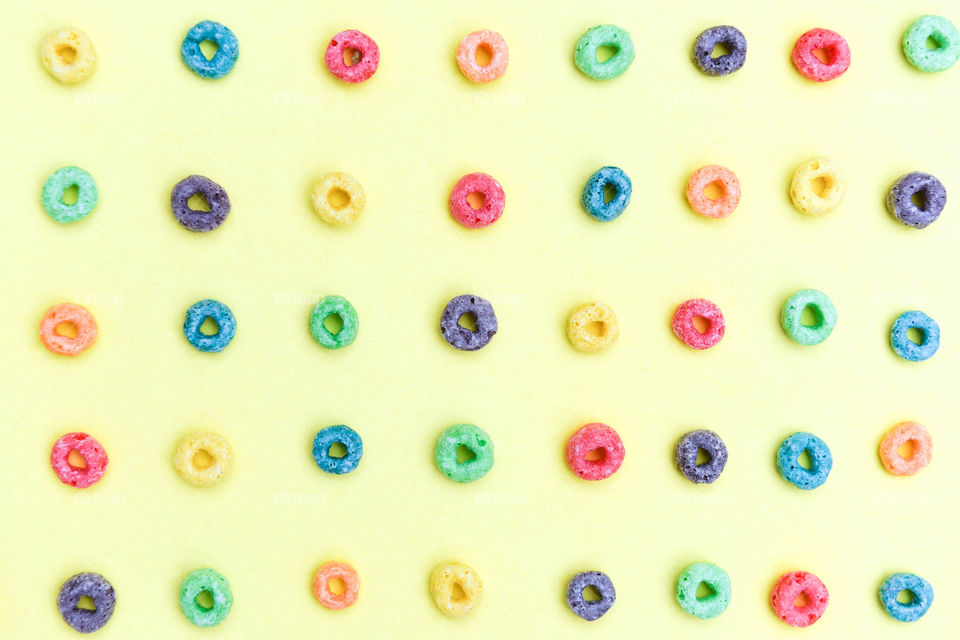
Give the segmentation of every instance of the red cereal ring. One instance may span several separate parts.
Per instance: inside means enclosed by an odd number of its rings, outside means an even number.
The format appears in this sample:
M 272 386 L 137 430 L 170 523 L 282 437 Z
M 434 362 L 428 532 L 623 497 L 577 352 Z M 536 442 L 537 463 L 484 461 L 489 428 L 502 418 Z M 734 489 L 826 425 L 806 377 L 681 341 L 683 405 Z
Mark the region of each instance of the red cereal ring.
M 625 454 L 625 448 L 617 432 L 606 424 L 598 423 L 591 423 L 582 427 L 569 438 L 566 445 L 566 460 L 569 467 L 580 478 L 593 481 L 605 479 L 615 473 L 622 464 Z
M 879 454 L 884 467 L 891 473 L 897 475 L 913 475 L 929 464 L 932 457 L 932 441 L 931 437 L 923 425 L 915 422 L 902 422 L 890 429 L 885 435 L 880 443 Z M 908 443 L 912 444 L 912 451 L 906 458 L 899 453 L 899 448 Z
M 815 28 L 808 31 L 799 37 L 795 44 L 792 54 L 793 64 L 804 77 L 819 82 L 824 82 L 835 79 L 844 73 L 849 67 L 851 60 L 851 53 L 847 42 L 844 37 L 833 31 L 820 28 Z M 825 57 L 825 61 L 816 56 L 818 51 Z
M 456 58 L 459 67 L 463 74 L 470 80 L 477 83 L 489 82 L 502 76 L 506 72 L 509 56 L 507 44 L 499 32 L 488 30 L 483 30 L 470 33 L 461 40 L 458 46 Z M 486 64 L 481 64 L 476 57 L 481 49 L 489 55 L 491 60 Z
M 672 322 L 672 330 L 682 342 L 695 349 L 706 349 L 714 346 L 722 339 L 725 333 L 725 321 L 722 313 L 718 306 L 706 299 L 690 299 L 679 305 L 674 314 Z M 696 327 L 694 320 L 699 317 L 708 323 L 706 331 L 702 332 Z
M 70 486 L 83 489 L 97 483 L 103 476 L 109 461 L 106 452 L 100 443 L 90 435 L 80 432 L 66 433 L 58 439 L 53 446 L 50 455 L 50 464 L 61 482 Z M 75 466 L 69 462 L 70 455 L 75 450 L 83 459 L 83 466 Z
M 505 195 L 502 187 L 497 180 L 487 174 L 476 172 L 464 176 L 456 183 L 449 197 L 449 210 L 452 217 L 463 226 L 474 229 L 488 226 L 497 221 L 503 212 L 505 204 Z M 482 198 L 482 203 L 478 209 L 474 208 L 468 200 L 468 195 L 477 194 Z
M 771 591 L 770 600 L 772 608 L 778 617 L 789 625 L 796 627 L 806 627 L 817 621 L 823 614 L 829 601 L 829 594 L 825 585 L 817 576 L 805 571 L 794 571 L 782 575 Z M 797 606 L 798 599 L 802 603 Z
M 724 218 L 731 214 L 739 203 L 741 192 L 738 178 L 730 169 L 717 165 L 707 165 L 694 172 L 689 178 L 686 189 L 686 197 L 690 206 L 698 213 L 709 218 Z M 706 195 L 705 190 L 711 185 L 716 185 L 720 191 L 720 196 L 715 199 Z
M 315 598 L 320 604 L 329 609 L 344 609 L 354 604 L 358 596 L 359 578 L 355 569 L 347 563 L 333 562 L 328 562 L 318 569 L 313 578 L 312 591 Z M 342 593 L 334 593 L 329 584 L 334 580 L 340 580 L 344 584 Z
M 97 325 L 93 316 L 87 309 L 80 305 L 69 303 L 63 303 L 54 306 L 47 310 L 40 322 L 39 329 L 41 339 L 45 347 L 50 351 L 56 354 L 74 356 L 78 355 L 94 344 L 98 334 Z M 65 324 L 73 325 L 76 331 L 76 336 L 64 335 L 58 332 L 58 328 Z
M 377 70 L 380 57 L 379 49 L 375 41 L 365 34 L 356 30 L 347 30 L 338 33 L 331 39 L 325 52 L 325 63 L 330 72 L 339 79 L 351 83 L 360 83 L 370 78 Z M 345 55 L 352 61 L 349 65 L 345 60 Z

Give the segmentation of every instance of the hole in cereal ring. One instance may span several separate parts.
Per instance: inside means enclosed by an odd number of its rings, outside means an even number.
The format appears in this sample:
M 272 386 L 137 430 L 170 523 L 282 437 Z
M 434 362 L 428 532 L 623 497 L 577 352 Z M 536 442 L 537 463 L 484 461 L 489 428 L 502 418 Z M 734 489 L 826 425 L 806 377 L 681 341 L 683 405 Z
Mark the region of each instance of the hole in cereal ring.
M 922 211 L 926 210 L 926 191 L 922 189 L 912 194 L 911 199 L 912 204 Z
M 69 206 L 76 204 L 79 196 L 79 189 L 77 185 L 73 184 L 65 188 L 60 199 L 63 204 Z
M 603 63 L 614 57 L 619 52 L 619 48 L 608 45 L 602 45 L 596 49 L 596 58 L 598 63 Z
M 485 43 L 481 43 L 477 48 L 475 52 L 475 59 L 478 65 L 482 67 L 489 66 L 492 60 L 493 52 L 490 46 Z
M 803 468 L 807 470 L 812 469 L 813 463 L 810 453 L 808 449 L 804 449 L 799 455 L 797 459 L 797 463 Z
M 921 345 L 925 341 L 926 335 L 922 328 L 915 327 L 910 327 L 907 331 L 907 338 L 912 342 L 917 345 Z
M 596 602 L 601 601 L 602 597 L 599 591 L 595 586 L 591 585 L 587 585 L 582 591 L 582 596 L 585 601 L 590 602 Z
M 617 196 L 618 192 L 616 185 L 609 183 L 604 184 L 603 193 L 603 201 L 605 204 L 609 203 Z
M 815 195 L 821 198 L 825 197 L 827 193 L 832 185 L 832 181 L 824 176 L 820 176 L 813 179 L 810 184 L 811 189 Z
M 906 441 L 897 448 L 897 455 L 906 460 L 911 460 L 914 456 L 916 448 L 916 441 L 912 439 Z
M 351 199 L 348 193 L 344 190 L 338 187 L 332 187 L 327 194 L 327 202 L 334 210 L 340 210 L 349 205 Z
M 601 447 L 598 447 L 587 452 L 584 458 L 588 462 L 597 463 L 601 463 L 606 459 L 607 453 L 605 449 Z
M 332 594 L 336 596 L 342 595 L 345 592 L 346 588 L 344 581 L 340 577 L 335 577 L 328 580 L 327 585 L 327 590 Z
M 68 453 L 67 460 L 68 465 L 75 469 L 85 469 L 87 466 L 86 461 L 82 454 L 74 448 Z
M 712 596 L 716 595 L 716 591 L 712 586 L 705 582 L 701 582 L 698 586 L 696 594 L 696 598 L 699 600 L 712 597 Z
M 328 449 L 328 456 L 332 458 L 344 458 L 347 454 L 347 449 L 344 443 L 338 442 L 332 443 Z
M 348 67 L 354 66 L 360 62 L 362 58 L 362 52 L 356 48 L 350 47 L 345 47 L 342 56 L 344 64 Z
M 724 196 L 724 190 L 722 184 L 718 181 L 713 181 L 705 186 L 702 192 L 704 196 L 711 200 L 718 200 Z
M 214 605 L 214 601 L 212 593 L 208 590 L 203 590 L 196 596 L 195 601 L 198 606 L 199 607 L 204 610 L 208 610 L 212 609 Z
M 801 312 L 801 324 L 806 327 L 817 327 L 820 323 L 820 317 L 816 307 L 812 305 L 806 305 Z
M 693 316 L 692 323 L 697 332 L 701 334 L 706 334 L 709 330 L 711 325 L 710 321 L 702 316 Z
M 586 331 L 590 334 L 597 337 L 601 337 L 605 334 L 606 330 L 606 324 L 601 321 L 593 321 L 586 324 L 585 327 Z
M 458 318 L 458 325 L 472 332 L 477 332 L 477 318 L 475 312 L 466 312 Z
M 219 44 L 211 40 L 207 39 L 200 42 L 198 46 L 202 54 L 208 61 L 213 59 L 219 50 Z
M 823 47 L 812 50 L 812 53 L 820 62 L 826 65 L 833 64 L 835 57 L 835 51 L 830 47 Z
M 729 43 L 725 42 L 718 42 L 714 47 L 711 53 L 711 58 L 714 59 L 724 56 L 728 55 L 732 53 L 732 49 Z
M 75 610 L 79 610 L 95 612 L 97 609 L 95 604 L 91 596 L 87 595 L 82 595 L 75 606 Z
M 932 35 L 927 37 L 925 44 L 926 48 L 930 50 L 936 50 L 941 48 L 941 45 L 937 38 Z
M 469 205 L 472 209 L 477 210 L 481 209 L 484 205 L 486 200 L 486 196 L 479 192 L 474 192 L 466 195 L 466 200 Z
M 192 195 L 187 202 L 187 207 L 193 211 L 206 212 L 211 211 L 210 205 L 204 195 L 198 192 Z
M 199 449 L 194 455 L 192 459 L 192 463 L 195 468 L 202 471 L 210 467 L 215 462 L 213 457 L 206 449 Z
M 912 604 L 915 598 L 914 593 L 908 589 L 902 589 L 898 594 L 896 599 L 899 603 L 907 605 Z
M 342 317 L 335 313 L 332 313 L 325 317 L 322 325 L 332 334 L 337 335 L 342 330 L 343 322 Z
M 467 599 L 467 595 L 461 584 L 458 582 L 453 582 L 451 590 L 451 599 L 454 601 L 463 601 Z
M 457 458 L 457 463 L 461 464 L 472 461 L 476 458 L 475 452 L 465 445 L 459 445 L 456 450 Z
M 213 317 L 207 316 L 204 320 L 199 329 L 200 333 L 206 336 L 212 336 L 219 333 L 219 326 Z
M 793 604 L 794 607 L 800 609 L 808 607 L 812 603 L 809 597 L 805 591 L 802 591 L 795 600 Z
M 697 455 L 696 460 L 696 465 L 699 466 L 709 463 L 712 459 L 712 455 L 708 451 L 701 447 L 698 447 Z
M 55 52 L 56 56 L 65 64 L 69 65 L 74 63 L 76 58 L 77 52 L 75 48 L 69 45 L 61 45 L 56 47 Z
M 78 327 L 72 321 L 66 321 L 58 324 L 55 328 L 55 334 L 72 339 L 77 337 L 78 333 Z

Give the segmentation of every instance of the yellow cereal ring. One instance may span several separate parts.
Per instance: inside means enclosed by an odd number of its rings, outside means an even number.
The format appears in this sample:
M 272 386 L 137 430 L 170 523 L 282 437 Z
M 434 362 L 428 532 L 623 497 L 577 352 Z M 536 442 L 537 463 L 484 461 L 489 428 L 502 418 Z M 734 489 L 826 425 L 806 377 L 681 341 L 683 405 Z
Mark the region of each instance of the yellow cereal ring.
M 196 485 L 205 485 L 219 481 L 229 470 L 231 463 L 231 452 L 229 444 L 224 438 L 214 433 L 202 432 L 197 432 L 185 436 L 178 444 L 174 461 L 178 472 L 188 481 Z
M 349 224 L 358 216 L 365 206 L 365 196 L 363 188 L 357 180 L 349 174 L 340 172 L 333 172 L 324 175 L 314 187 L 311 193 L 311 199 L 313 207 L 319 216 L 329 223 L 337 225 Z
M 81 82 L 92 75 L 96 64 L 97 56 L 91 41 L 87 35 L 82 31 L 73 27 L 66 26 L 58 29 L 47 35 L 41 46 L 41 58 L 44 66 L 53 77 L 64 84 L 73 84 Z
M 600 303 L 587 303 L 576 307 L 569 316 L 567 328 L 567 335 L 573 347 L 581 351 L 599 351 L 607 348 L 616 340 L 619 334 L 619 325 L 616 315 L 608 306 Z M 595 323 L 599 323 L 599 332 L 591 331 L 591 326 Z
M 467 565 L 454 561 L 440 563 L 433 569 L 430 579 L 430 588 L 437 606 L 445 615 L 458 617 L 470 613 L 478 604 L 482 589 L 482 583 L 474 570 Z
M 831 158 L 821 157 L 805 163 L 796 169 L 791 185 L 790 193 L 794 206 L 802 213 L 814 216 L 820 216 L 830 212 L 840 204 L 844 196 L 846 187 L 845 178 L 842 170 Z M 819 179 L 823 181 L 823 188 L 821 192 L 814 187 Z

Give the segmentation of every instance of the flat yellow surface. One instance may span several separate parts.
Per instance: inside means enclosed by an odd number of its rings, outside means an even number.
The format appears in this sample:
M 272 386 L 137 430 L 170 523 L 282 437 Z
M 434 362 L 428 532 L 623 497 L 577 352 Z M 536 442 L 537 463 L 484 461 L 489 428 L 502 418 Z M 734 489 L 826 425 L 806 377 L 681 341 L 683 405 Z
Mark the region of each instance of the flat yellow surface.
M 923 12 L 960 18 L 955 2 L 590 2 L 489 0 L 471 7 L 455 2 L 188 2 L 6 2 L 1 23 L 0 177 L 5 221 L 0 259 L 3 461 L 0 465 L 0 637 L 73 638 L 54 606 L 60 582 L 79 570 L 100 571 L 116 586 L 119 606 L 100 638 L 511 637 L 794 637 L 768 607 L 768 592 L 781 572 L 802 568 L 820 575 L 831 592 L 830 608 L 804 638 L 949 636 L 958 596 L 955 373 L 958 362 L 957 207 L 951 200 L 939 222 L 922 232 L 906 228 L 885 213 L 884 193 L 900 174 L 921 169 L 937 175 L 953 194 L 960 188 L 957 112 L 960 68 L 928 76 L 907 65 L 898 43 L 905 28 Z M 495 468 L 475 485 L 455 485 L 434 468 L 431 449 L 439 432 L 456 421 L 486 428 L 496 444 Z M 617 428 L 628 450 L 622 470 L 604 483 L 582 482 L 566 469 L 562 450 L 569 433 L 590 420 Z M 182 482 L 171 462 L 178 437 L 199 427 L 217 431 L 234 443 L 236 468 L 222 485 L 202 490 Z M 228 189 L 234 212 L 217 232 L 193 235 L 177 225 L 168 208 L 172 185 L 192 172 L 207 175 Z M 605 84 L 585 78 L 572 63 L 576 38 L 596 23 L 616 23 L 632 33 L 638 58 L 624 76 Z M 797 164 L 823 154 L 845 167 L 849 191 L 840 209 L 819 220 L 801 216 L 789 203 L 788 184 Z M 240 62 L 223 81 L 202 81 L 180 62 L 180 40 L 193 23 L 210 17 L 231 27 L 240 39 Z M 705 623 L 686 615 L 673 600 L 675 576 L 692 561 L 712 561 L 730 572 L 734 597 L 725 615 Z M 45 74 L 38 57 L 42 36 L 64 23 L 86 30 L 100 54 L 97 72 L 84 84 L 64 87 Z M 39 204 L 41 186 L 53 169 L 73 163 L 93 173 L 102 197 L 91 217 L 67 227 L 52 223 Z M 479 353 L 456 352 L 438 334 L 439 314 L 449 297 L 472 292 L 493 301 L 500 333 Z M 460 175 L 481 170 L 498 177 L 507 194 L 506 214 L 486 231 L 464 230 L 446 214 L 447 193 Z M 103 482 L 83 493 L 60 484 L 46 461 L 55 438 L 82 429 L 101 440 L 112 460 Z M 784 436 L 810 430 L 828 441 L 836 462 L 826 486 L 803 493 L 778 478 L 773 453 Z M 189 570 L 212 566 L 230 579 L 236 604 L 216 630 L 193 629 L 177 608 L 178 584 Z M 43 310 L 63 300 L 83 303 L 96 315 L 102 333 L 94 348 L 75 360 L 49 354 L 37 337 Z M 850 71 L 824 86 L 799 77 L 788 58 L 796 36 L 819 25 L 845 34 L 854 54 Z M 827 343 L 809 349 L 791 342 L 779 326 L 780 305 L 805 286 L 824 290 L 838 307 L 840 322 Z M 447 558 L 472 565 L 486 583 L 481 607 L 467 619 L 448 620 L 434 607 L 427 586 L 430 568 Z M 735 215 L 717 222 L 693 215 L 682 196 L 688 174 L 708 162 L 733 168 L 744 192 Z M 673 445 L 683 431 L 705 427 L 719 431 L 730 449 L 729 465 L 716 485 L 694 487 L 673 468 Z M 326 72 L 321 56 L 330 35 L 356 27 L 376 38 L 383 56 L 376 76 L 362 86 L 345 86 Z M 876 447 L 886 429 L 906 418 L 926 423 L 935 443 L 934 463 L 915 477 L 894 477 L 881 468 Z M 715 24 L 736 24 L 750 41 L 745 69 L 723 80 L 703 76 L 688 59 L 695 35 Z M 311 211 L 308 192 L 319 175 L 338 170 L 354 174 L 366 188 L 368 207 L 349 228 L 332 228 Z M 236 340 L 220 355 L 200 354 L 185 341 L 180 328 L 186 307 L 205 296 L 230 304 L 240 323 Z M 511 47 L 507 76 L 485 87 L 464 80 L 453 58 L 460 37 L 481 27 L 500 31 Z M 305 325 L 313 300 L 332 292 L 349 298 L 361 316 L 360 338 L 341 352 L 326 352 L 312 341 Z M 582 211 L 578 197 L 588 175 L 604 164 L 620 165 L 634 180 L 632 205 L 618 221 L 600 225 Z M 621 319 L 621 338 L 607 353 L 579 354 L 567 343 L 563 323 L 570 308 L 593 299 L 609 304 Z M 935 585 L 936 603 L 912 628 L 891 620 L 879 606 L 877 587 L 891 571 L 914 571 Z M 728 321 L 725 340 L 707 353 L 687 349 L 670 332 L 672 310 L 689 296 L 719 303 Z M 943 347 L 928 363 L 904 363 L 889 349 L 888 331 L 898 313 L 918 307 L 939 320 Z M 320 473 L 309 454 L 316 430 L 342 422 L 364 437 L 365 455 L 357 473 L 338 478 Z M 603 620 L 587 625 L 563 604 L 566 580 L 587 568 L 607 571 L 617 586 L 617 604 Z M 361 573 L 360 601 L 346 612 L 326 611 L 311 598 L 310 575 L 327 560 L 350 561 Z

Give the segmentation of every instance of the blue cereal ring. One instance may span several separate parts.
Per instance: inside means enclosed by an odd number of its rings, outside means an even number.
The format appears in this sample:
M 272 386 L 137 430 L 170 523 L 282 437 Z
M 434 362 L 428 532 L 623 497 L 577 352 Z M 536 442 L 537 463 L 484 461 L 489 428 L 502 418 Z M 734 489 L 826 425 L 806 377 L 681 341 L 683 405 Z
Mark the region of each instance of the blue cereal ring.
M 606 166 L 593 173 L 587 181 L 582 193 L 581 202 L 587 213 L 597 220 L 603 222 L 608 222 L 618 218 L 629 204 L 632 191 L 632 185 L 630 179 L 620 168 L 612 166 Z M 605 191 L 609 185 L 616 191 L 609 201 L 605 201 Z
M 322 429 L 316 434 L 313 445 L 312 455 L 318 467 L 325 472 L 339 475 L 346 474 L 356 469 L 359 464 L 363 454 L 363 446 L 361 437 L 357 432 L 345 425 L 336 425 Z M 338 457 L 330 454 L 330 448 L 338 443 L 346 449 L 345 455 Z
M 798 488 L 805 490 L 812 490 L 822 485 L 827 479 L 832 467 L 832 455 L 829 448 L 823 440 L 810 433 L 798 432 L 787 437 L 781 444 L 777 452 L 776 461 L 777 469 L 783 478 Z M 805 450 L 811 461 L 811 468 L 807 469 L 800 464 L 798 458 Z
M 237 60 L 239 51 L 238 40 L 231 30 L 222 24 L 208 20 L 195 24 L 188 32 L 182 43 L 181 50 L 181 56 L 186 66 L 199 76 L 205 78 L 217 79 L 226 76 L 233 68 Z M 218 46 L 217 52 L 211 59 L 207 59 L 200 48 L 200 43 L 204 41 L 211 41 Z
M 230 309 L 224 304 L 218 301 L 210 299 L 203 299 L 194 304 L 187 310 L 183 328 L 184 335 L 190 344 L 202 352 L 219 352 L 225 349 L 235 336 L 237 327 L 236 319 Z M 201 331 L 201 326 L 208 317 L 217 324 L 218 329 L 216 333 L 208 335 Z
M 933 356 L 939 348 L 940 340 L 940 328 L 936 321 L 922 311 L 906 311 L 898 316 L 893 325 L 890 337 L 892 347 L 899 357 L 914 362 L 926 360 Z M 908 334 L 909 329 L 918 329 L 923 335 L 923 341 L 918 345 L 908 338 Z
M 896 573 L 889 576 L 883 583 L 879 592 L 881 602 L 884 608 L 891 617 L 901 622 L 915 622 L 925 614 L 933 603 L 934 592 L 930 583 L 917 575 L 905 573 Z M 898 601 L 898 596 L 903 591 L 908 591 L 912 599 L 906 603 Z

